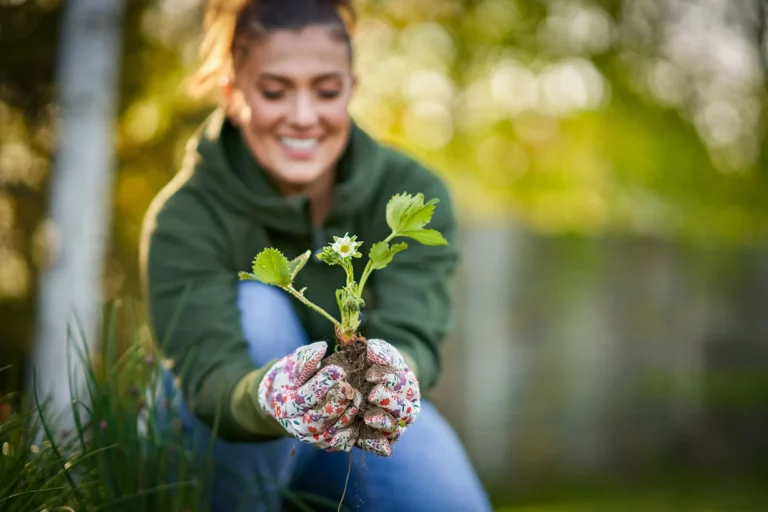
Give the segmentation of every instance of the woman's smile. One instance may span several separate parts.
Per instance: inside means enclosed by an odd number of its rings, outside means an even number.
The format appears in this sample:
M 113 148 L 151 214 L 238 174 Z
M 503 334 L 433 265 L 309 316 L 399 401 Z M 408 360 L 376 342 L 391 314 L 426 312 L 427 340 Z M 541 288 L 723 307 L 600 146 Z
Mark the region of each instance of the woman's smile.
M 295 160 L 311 160 L 317 155 L 319 146 L 322 142 L 321 137 L 291 137 L 286 136 L 277 138 L 288 158 Z

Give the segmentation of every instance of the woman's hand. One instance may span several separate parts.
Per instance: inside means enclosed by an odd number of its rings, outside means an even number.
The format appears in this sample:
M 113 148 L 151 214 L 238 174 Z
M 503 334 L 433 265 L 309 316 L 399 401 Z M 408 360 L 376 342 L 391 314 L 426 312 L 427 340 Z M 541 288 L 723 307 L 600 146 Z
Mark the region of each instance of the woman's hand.
M 385 457 L 392 454 L 392 445 L 418 417 L 420 410 L 420 400 L 421 396 L 418 381 L 413 371 L 408 367 L 402 354 L 392 345 L 381 339 L 368 339 L 367 360 L 371 365 L 366 374 L 366 380 L 376 384 L 366 398 L 371 407 L 366 411 L 363 419 L 368 426 L 382 432 L 384 439 L 378 440 L 366 439 L 357 441 L 357 446 L 374 452 Z
M 323 449 L 349 451 L 357 439 L 348 426 L 357 413 L 362 399 L 360 393 L 355 391 L 344 381 L 346 374 L 340 366 L 330 365 L 320 370 L 321 362 L 327 350 L 327 342 L 316 342 L 299 348 L 275 363 L 260 382 L 257 393 L 259 405 L 274 418 L 294 437 Z

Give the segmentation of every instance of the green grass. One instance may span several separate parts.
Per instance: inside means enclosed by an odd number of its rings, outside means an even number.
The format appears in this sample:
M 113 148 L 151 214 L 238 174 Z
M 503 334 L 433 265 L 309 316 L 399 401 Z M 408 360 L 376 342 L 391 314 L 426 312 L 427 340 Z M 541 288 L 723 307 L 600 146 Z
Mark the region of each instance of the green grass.
M 156 511 L 171 512 L 200 512 L 208 510 L 212 465 L 212 452 L 203 453 L 191 447 L 181 432 L 181 422 L 167 402 L 159 402 L 148 397 L 146 389 L 152 389 L 161 377 L 159 358 L 142 337 L 143 330 L 130 322 L 126 328 L 118 326 L 116 310 L 112 309 L 108 317 L 99 355 L 87 353 L 83 340 L 70 332 L 69 341 L 76 349 L 86 369 L 85 389 L 81 396 L 75 393 L 70 412 L 75 424 L 71 431 L 62 430 L 47 403 L 40 396 L 22 396 L 17 392 L 0 397 L 0 406 L 11 403 L 13 412 L 10 417 L 0 422 L 0 512 L 26 512 L 48 510 L 87 512 L 107 511 L 114 512 Z M 281 489 L 282 496 L 307 511 L 320 499 L 310 496 L 299 497 Z M 162 425 L 157 422 L 158 412 L 168 416 Z
M 210 458 L 201 461 L 190 453 L 178 428 L 164 428 L 155 421 L 156 412 L 168 404 L 147 403 L 144 391 L 159 375 L 153 358 L 138 341 L 117 359 L 115 350 L 106 350 L 97 359 L 86 353 L 81 354 L 87 364 L 85 396 L 75 396 L 71 406 L 75 427 L 68 432 L 59 427 L 53 413 L 40 396 L 27 396 L 21 401 L 15 393 L 0 398 L 0 403 L 14 403 L 14 413 L 0 425 L 0 512 L 17 512 L 68 507 L 81 511 L 121 511 L 150 510 L 191 511 L 204 510 L 203 504 L 207 502 L 205 485 L 211 469 Z M 145 419 L 142 432 L 140 417 Z

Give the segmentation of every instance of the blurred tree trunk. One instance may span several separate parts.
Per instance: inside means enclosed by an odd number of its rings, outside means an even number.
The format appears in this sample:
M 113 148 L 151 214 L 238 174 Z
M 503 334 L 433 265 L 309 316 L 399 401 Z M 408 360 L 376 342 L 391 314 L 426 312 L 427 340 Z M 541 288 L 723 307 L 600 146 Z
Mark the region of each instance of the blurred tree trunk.
M 68 371 L 82 384 L 83 368 L 78 354 L 85 342 L 92 350 L 97 344 L 100 320 L 100 305 L 105 252 L 108 241 L 115 156 L 113 139 L 118 96 L 124 2 L 117 0 L 68 0 L 65 5 L 57 73 L 59 118 L 58 145 L 51 182 L 49 210 L 52 258 L 40 277 L 37 335 L 30 368 L 28 386 L 32 385 L 32 376 L 36 375 L 38 392 L 41 398 L 50 396 L 52 412 L 61 413 L 71 401 Z M 63 428 L 69 423 L 68 414 L 63 419 Z
M 757 0 L 757 44 L 758 54 L 760 55 L 764 78 L 765 81 L 768 82 L 768 37 L 767 33 L 768 17 L 768 0 Z

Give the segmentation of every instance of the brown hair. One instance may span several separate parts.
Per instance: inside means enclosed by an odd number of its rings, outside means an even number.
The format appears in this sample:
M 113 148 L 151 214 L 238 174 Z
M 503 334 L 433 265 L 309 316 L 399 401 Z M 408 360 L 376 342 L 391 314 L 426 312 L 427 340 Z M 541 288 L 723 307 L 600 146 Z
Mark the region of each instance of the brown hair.
M 199 50 L 201 65 L 189 79 L 189 92 L 195 97 L 205 97 L 214 92 L 220 80 L 230 78 L 239 62 L 247 51 L 248 44 L 276 30 L 294 30 L 313 25 L 328 25 L 331 35 L 347 43 L 352 56 L 352 39 L 356 21 L 356 15 L 351 0 L 209 0 L 204 21 L 205 34 Z

